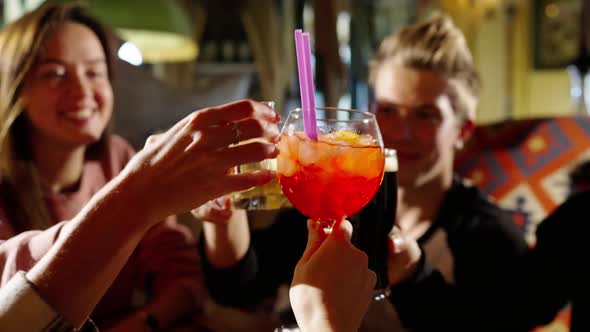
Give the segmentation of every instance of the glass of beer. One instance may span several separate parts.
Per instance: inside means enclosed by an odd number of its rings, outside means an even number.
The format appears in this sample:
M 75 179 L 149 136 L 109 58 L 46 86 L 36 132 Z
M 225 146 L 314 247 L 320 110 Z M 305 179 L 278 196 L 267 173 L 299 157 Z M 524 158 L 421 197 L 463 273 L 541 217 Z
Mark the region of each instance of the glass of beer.
M 234 207 L 241 209 L 252 210 L 276 210 L 284 207 L 291 206 L 288 200 L 284 195 L 276 178 L 269 183 L 242 191 L 233 193 L 231 196 Z M 263 169 L 277 171 L 277 163 L 276 158 L 272 159 L 268 159 L 258 162 L 240 165 L 236 166 L 232 172 L 236 174 L 252 172 Z M 275 110 L 275 103 L 272 101 L 262 101 L 260 102 Z M 240 143 L 242 144 L 249 143 L 257 140 L 253 139 Z
M 385 149 L 385 170 L 383 180 L 376 194 L 370 202 L 353 218 L 354 229 L 352 243 L 367 254 L 369 259 L 369 268 L 375 272 L 377 276 L 377 283 L 375 289 L 374 300 L 385 300 L 389 294 L 389 285 L 387 271 L 387 262 L 389 251 L 389 235 L 395 223 L 397 207 L 397 175 L 398 165 L 396 153 L 395 149 Z
M 263 185 L 254 187 L 247 190 L 233 193 L 231 197 L 234 207 L 249 210 L 276 210 L 290 205 L 288 200 L 283 193 L 276 177 L 270 182 Z M 277 163 L 276 159 L 267 159 L 260 162 L 252 163 L 237 166 L 233 169 L 235 174 L 251 172 L 263 169 L 277 171 Z

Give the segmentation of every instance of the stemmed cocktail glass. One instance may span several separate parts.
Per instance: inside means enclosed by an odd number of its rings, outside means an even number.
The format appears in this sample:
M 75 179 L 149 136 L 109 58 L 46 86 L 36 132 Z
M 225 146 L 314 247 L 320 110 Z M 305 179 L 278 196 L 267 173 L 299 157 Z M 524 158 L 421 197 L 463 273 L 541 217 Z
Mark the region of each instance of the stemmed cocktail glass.
M 277 158 L 277 171 L 281 188 L 293 206 L 308 217 L 322 224 L 324 228 L 330 230 L 335 223 L 360 211 L 373 197 L 379 188 L 383 177 L 384 167 L 384 154 L 382 138 L 374 115 L 368 112 L 334 108 L 316 108 L 316 121 L 318 133 L 317 141 L 312 139 L 305 133 L 303 115 L 299 108 L 291 111 L 284 124 L 278 146 L 280 152 Z

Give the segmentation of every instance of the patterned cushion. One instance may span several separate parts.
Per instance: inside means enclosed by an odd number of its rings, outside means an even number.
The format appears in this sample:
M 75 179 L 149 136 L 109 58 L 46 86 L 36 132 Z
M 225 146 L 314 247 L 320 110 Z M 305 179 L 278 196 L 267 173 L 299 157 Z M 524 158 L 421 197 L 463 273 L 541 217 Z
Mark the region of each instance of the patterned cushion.
M 534 244 L 534 235 L 537 224 L 568 196 L 570 191 L 569 172 L 582 161 L 590 160 L 590 117 L 564 117 L 543 119 L 510 121 L 494 125 L 480 127 L 476 129 L 470 142 L 457 158 L 456 168 L 459 174 L 471 179 L 485 192 L 495 199 L 499 205 L 515 212 L 515 221 L 521 227 L 529 243 Z M 552 332 L 568 331 L 569 311 L 565 309 L 553 324 L 535 331 Z

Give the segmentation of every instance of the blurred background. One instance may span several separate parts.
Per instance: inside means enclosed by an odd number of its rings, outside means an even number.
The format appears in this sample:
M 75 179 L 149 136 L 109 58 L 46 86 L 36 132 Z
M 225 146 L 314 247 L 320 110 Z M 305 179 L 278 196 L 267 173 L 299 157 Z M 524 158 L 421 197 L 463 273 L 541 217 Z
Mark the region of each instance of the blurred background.
M 276 101 L 276 110 L 283 114 L 300 105 L 294 45 L 293 30 L 300 27 L 311 33 L 317 104 L 367 110 L 372 96 L 367 82 L 368 64 L 381 40 L 404 25 L 416 22 L 437 12 L 447 13 L 464 32 L 484 83 L 477 115 L 478 128 L 472 140 L 457 159 L 457 172 L 470 178 L 502 206 L 515 211 L 515 220 L 532 244 L 536 225 L 571 193 L 576 178 L 580 184 L 590 184 L 590 120 L 585 116 L 590 108 L 590 52 L 590 1 L 582 0 L 239 0 L 86 0 L 92 13 L 113 28 L 119 37 L 118 61 L 114 81 L 115 97 L 114 130 L 140 149 L 148 135 L 168 127 L 193 110 L 245 98 Z M 4 25 L 40 4 L 43 0 L 0 0 L 0 25 Z M 567 331 L 569 316 L 567 309 L 546 331 Z
M 417 21 L 439 10 L 449 14 L 466 35 L 484 82 L 484 87 L 478 114 L 478 123 L 486 124 L 515 119 L 575 114 L 585 111 L 585 82 L 587 50 L 583 41 L 583 0 L 321 0 L 88 0 L 93 13 L 112 27 L 122 39 L 119 57 L 128 62 L 120 63 L 116 83 L 116 121 L 118 131 L 139 147 L 148 133 L 164 128 L 191 110 L 247 97 L 259 100 L 275 100 L 279 111 L 283 112 L 299 105 L 293 39 L 293 28 L 302 28 L 311 33 L 314 51 L 317 98 L 320 104 L 361 109 L 367 109 L 370 93 L 367 84 L 367 65 L 380 40 L 403 25 Z M 1 0 L 2 25 L 44 2 L 39 0 Z

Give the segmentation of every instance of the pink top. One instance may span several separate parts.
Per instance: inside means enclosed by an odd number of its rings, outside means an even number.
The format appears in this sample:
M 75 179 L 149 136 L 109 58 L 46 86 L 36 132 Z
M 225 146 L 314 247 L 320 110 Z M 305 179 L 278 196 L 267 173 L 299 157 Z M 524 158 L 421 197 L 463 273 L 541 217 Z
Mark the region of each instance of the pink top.
M 140 243 L 115 281 L 96 308 L 92 316 L 99 326 L 107 322 L 112 322 L 134 311 L 134 305 L 141 305 L 141 299 L 148 292 L 155 296 L 165 288 L 188 284 L 198 291 L 196 302 L 201 304 L 205 297 L 199 259 L 194 238 L 188 228 L 177 223 L 175 217 L 169 217 L 149 231 Z M 112 136 L 108 152 L 103 160 L 90 160 L 85 163 L 79 189 L 74 192 L 48 194 L 46 201 L 50 213 L 55 221 L 68 220 L 75 216 L 96 192 L 123 169 L 135 152 L 127 142 L 118 136 Z M 20 270 L 27 271 L 45 254 L 58 237 L 62 226 L 66 221 L 58 223 L 46 231 L 27 231 L 17 235 L 0 200 L 0 285 L 4 285 Z M 181 278 L 184 283 L 177 283 Z

